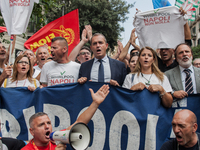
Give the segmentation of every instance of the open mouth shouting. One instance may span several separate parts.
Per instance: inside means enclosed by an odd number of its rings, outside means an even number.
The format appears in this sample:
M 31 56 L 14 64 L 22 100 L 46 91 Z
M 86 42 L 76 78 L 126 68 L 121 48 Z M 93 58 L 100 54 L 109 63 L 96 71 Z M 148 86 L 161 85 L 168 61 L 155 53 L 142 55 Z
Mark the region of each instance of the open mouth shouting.
M 46 139 L 47 139 L 51 138 L 49 137 L 50 135 L 50 131 L 47 131 L 45 135 Z
M 190 59 L 186 56 L 182 58 L 182 62 L 183 60 L 185 62 L 189 60 Z

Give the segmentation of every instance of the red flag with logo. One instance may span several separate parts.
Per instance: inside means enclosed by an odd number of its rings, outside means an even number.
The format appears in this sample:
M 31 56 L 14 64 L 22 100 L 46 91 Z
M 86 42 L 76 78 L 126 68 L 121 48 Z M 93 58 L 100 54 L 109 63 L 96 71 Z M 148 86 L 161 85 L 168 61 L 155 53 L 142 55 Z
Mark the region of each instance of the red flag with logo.
M 72 11 L 65 15 L 51 22 L 42 28 L 28 39 L 24 44 L 24 46 L 25 48 L 33 50 L 34 54 L 36 52 L 37 48 L 46 44 L 48 45 L 48 49 L 50 50 L 51 43 L 51 39 L 58 36 L 64 37 L 67 40 L 69 48 L 68 49 L 68 56 L 70 53 L 77 44 L 79 43 L 80 39 L 79 26 L 79 22 L 78 9 L 75 9 L 77 10 Z

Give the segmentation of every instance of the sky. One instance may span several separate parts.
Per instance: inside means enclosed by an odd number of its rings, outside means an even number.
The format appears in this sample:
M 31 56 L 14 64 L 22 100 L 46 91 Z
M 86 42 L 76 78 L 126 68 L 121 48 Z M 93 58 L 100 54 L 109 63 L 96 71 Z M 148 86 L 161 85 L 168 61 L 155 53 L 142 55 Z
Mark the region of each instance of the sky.
M 136 8 L 137 8 L 143 12 L 148 11 L 153 9 L 153 5 L 152 0 L 126 0 L 128 4 L 130 4 L 136 2 L 134 6 L 135 7 L 130 8 L 129 10 L 129 14 L 127 14 L 128 19 L 123 23 L 120 23 L 123 28 L 124 26 L 124 32 L 121 33 L 121 36 L 122 40 L 119 40 L 122 42 L 123 46 L 125 46 L 129 40 L 132 29 L 134 28 L 133 23 L 133 18 L 136 12 Z M 173 7 L 174 5 L 176 0 L 168 0 Z M 138 40 L 136 40 L 136 44 L 139 44 Z M 132 48 L 131 46 L 129 50 Z

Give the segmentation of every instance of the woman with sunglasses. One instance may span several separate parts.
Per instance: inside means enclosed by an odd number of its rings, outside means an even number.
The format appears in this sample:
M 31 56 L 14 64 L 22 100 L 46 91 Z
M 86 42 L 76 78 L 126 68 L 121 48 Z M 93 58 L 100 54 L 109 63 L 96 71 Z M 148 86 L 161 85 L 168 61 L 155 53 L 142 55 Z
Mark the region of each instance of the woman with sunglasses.
M 136 90 L 142 90 L 146 88 L 147 89 L 151 92 L 159 92 L 160 96 L 161 97 L 163 106 L 167 107 L 171 107 L 173 101 L 172 94 L 171 96 L 172 89 L 167 77 L 160 71 L 157 65 L 157 57 L 156 53 L 153 49 L 149 47 L 144 47 L 146 48 L 142 48 L 139 54 L 137 62 L 135 68 L 131 73 L 126 76 L 123 86 L 124 87 L 135 91 Z
M 15 60 L 13 67 L 13 73 L 11 78 L 9 78 L 5 79 L 3 85 L 2 83 L 2 87 L 29 87 L 27 88 L 31 91 L 34 91 L 36 88 L 40 86 L 40 84 L 38 80 L 32 78 L 33 70 L 32 66 L 30 62 L 30 59 L 25 55 L 19 55 Z

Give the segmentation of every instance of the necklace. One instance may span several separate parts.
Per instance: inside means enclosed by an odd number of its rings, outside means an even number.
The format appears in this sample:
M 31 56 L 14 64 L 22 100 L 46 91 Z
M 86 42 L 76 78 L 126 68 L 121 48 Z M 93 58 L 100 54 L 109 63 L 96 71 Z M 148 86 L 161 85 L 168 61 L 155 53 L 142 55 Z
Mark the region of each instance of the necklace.
M 148 79 L 144 77 L 143 73 L 141 73 L 142 77 L 148 81 L 146 82 L 145 83 L 146 85 L 150 85 L 150 80 L 153 74 L 151 74 L 151 75 L 149 79 L 149 81 Z
M 26 78 L 23 85 L 23 87 L 24 87 L 26 83 Z M 17 88 L 18 79 L 16 82 L 16 86 Z

